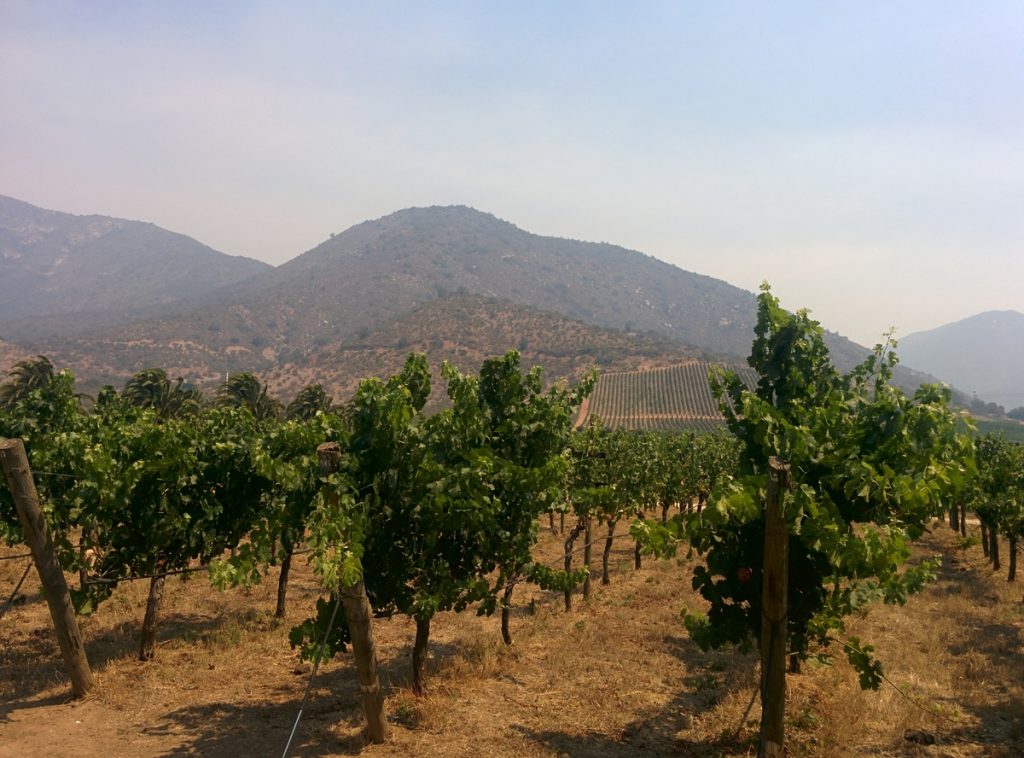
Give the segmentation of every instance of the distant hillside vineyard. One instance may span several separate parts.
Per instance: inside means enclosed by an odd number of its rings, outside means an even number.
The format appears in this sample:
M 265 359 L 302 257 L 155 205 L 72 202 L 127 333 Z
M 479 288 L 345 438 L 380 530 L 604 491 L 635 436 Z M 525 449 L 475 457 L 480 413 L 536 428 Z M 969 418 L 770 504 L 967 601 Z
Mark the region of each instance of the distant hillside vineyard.
M 581 409 L 576 425 L 583 426 L 599 418 L 604 427 L 611 429 L 708 432 L 724 429 L 724 421 L 711 390 L 708 373 L 713 365 L 702 361 L 692 361 L 670 367 L 604 374 L 600 377 L 590 398 Z M 755 372 L 748 368 L 736 368 L 737 372 L 746 385 L 752 388 L 756 382 Z

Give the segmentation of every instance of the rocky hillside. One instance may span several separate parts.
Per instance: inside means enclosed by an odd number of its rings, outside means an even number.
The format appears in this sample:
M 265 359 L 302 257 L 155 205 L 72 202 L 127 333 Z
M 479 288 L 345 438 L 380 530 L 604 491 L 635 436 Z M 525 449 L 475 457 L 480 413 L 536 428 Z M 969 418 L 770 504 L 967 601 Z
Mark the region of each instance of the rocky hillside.
M 141 338 L 119 340 L 112 338 L 67 340 L 65 348 L 50 353 L 57 365 L 70 367 L 78 377 L 84 377 L 87 390 L 108 382 L 120 386 L 133 371 L 152 366 L 167 366 L 169 373 L 211 390 L 228 372 L 255 370 L 270 384 L 272 392 L 287 401 L 304 384 L 322 382 L 339 402 L 349 397 L 360 379 L 374 375 L 383 376 L 397 371 L 410 351 L 424 352 L 436 370 L 445 359 L 465 370 L 476 370 L 484 359 L 517 347 L 522 353 L 524 365 L 541 365 L 549 378 L 566 377 L 577 379 L 594 366 L 607 370 L 623 370 L 674 363 L 693 357 L 694 351 L 665 338 L 648 337 L 594 327 L 578 321 L 501 300 L 473 295 L 453 295 L 436 299 L 386 323 L 364 335 L 325 345 L 296 360 L 276 361 L 270 349 L 238 344 L 219 354 L 207 346 L 185 339 L 160 340 Z
M 271 268 L 255 260 L 222 254 L 188 237 L 147 223 L 95 215 L 80 216 L 43 209 L 0 195 L 0 329 L 7 337 L 22 341 L 46 334 L 61 334 L 139 318 L 148 312 L 188 301 Z
M 490 215 L 465 207 L 411 208 L 357 225 L 279 267 L 219 292 L 220 304 L 144 324 L 123 334 L 127 338 L 187 339 L 221 351 L 235 345 L 269 349 L 286 361 L 298 359 L 305 351 L 341 340 L 364 337 L 383 323 L 433 299 L 453 293 L 477 294 L 557 313 L 598 326 L 633 332 L 656 332 L 674 340 L 719 354 L 744 355 L 748 350 L 754 315 L 753 294 L 721 281 L 685 271 L 642 254 L 611 245 L 537 236 Z
M 576 381 L 592 368 L 620 371 L 677 362 L 693 355 L 693 350 L 663 338 L 653 338 L 594 327 L 571 319 L 504 301 L 473 295 L 455 295 L 433 300 L 360 339 L 326 348 L 300 363 L 287 363 L 269 372 L 270 383 L 285 397 L 289 397 L 308 381 L 323 381 L 338 399 L 350 397 L 360 379 L 373 375 L 386 376 L 398 371 L 410 351 L 425 353 L 435 373 L 436 388 L 441 361 L 449 361 L 464 371 L 477 371 L 483 360 L 515 348 L 521 351 L 523 366 L 541 365 L 548 379 L 563 377 Z M 437 392 L 432 399 L 434 406 L 444 398 Z
M 30 357 L 28 352 L 22 348 L 0 339 L 0 382 L 4 381 L 10 371 L 17 362 L 26 358 Z

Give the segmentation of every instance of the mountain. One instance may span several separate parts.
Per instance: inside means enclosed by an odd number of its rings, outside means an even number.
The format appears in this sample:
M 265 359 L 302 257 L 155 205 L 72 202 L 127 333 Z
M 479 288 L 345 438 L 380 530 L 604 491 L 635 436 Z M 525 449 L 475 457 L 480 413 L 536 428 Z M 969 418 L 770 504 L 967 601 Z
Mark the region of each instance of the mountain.
M 1024 405 L 1024 314 L 1015 310 L 985 312 L 930 330 L 912 334 L 900 340 L 899 356 L 907 363 L 935 375 L 969 393 L 974 393 L 985 401 L 998 403 L 1008 410 Z
M 147 324 L 147 334 L 155 330 L 164 338 L 175 335 L 224 349 L 233 344 L 265 346 L 282 355 L 366 334 L 384 322 L 438 297 L 454 293 L 473 293 L 561 314 L 594 325 L 628 331 L 656 332 L 682 343 L 704 347 L 716 353 L 746 354 L 754 322 L 754 295 L 717 279 L 685 271 L 643 254 L 612 245 L 533 235 L 489 214 L 461 206 L 408 209 L 355 226 L 277 268 L 218 292 L 219 303 L 158 324 Z
M 316 365 L 334 372 L 338 387 L 351 387 L 353 375 L 319 360 L 328 347 L 345 363 L 376 374 L 394 362 L 366 342 L 405 329 L 400 341 L 410 348 L 444 332 L 453 312 L 470 307 L 451 296 L 476 296 L 474 318 L 458 320 L 460 332 L 448 340 L 450 349 L 478 357 L 503 352 L 524 338 L 534 348 L 558 344 L 558 329 L 549 325 L 535 335 L 525 326 L 494 331 L 485 339 L 473 329 L 491 322 L 481 302 L 506 315 L 513 306 L 540 311 L 606 330 L 598 343 L 614 343 L 607 330 L 618 330 L 618 348 L 628 357 L 634 349 L 624 343 L 643 335 L 672 347 L 666 352 L 684 351 L 689 358 L 743 360 L 749 353 L 756 316 L 754 294 L 715 279 L 680 269 L 638 252 L 612 245 L 534 235 L 492 215 L 462 206 L 411 208 L 356 225 L 276 268 L 221 255 L 192 240 L 137 222 L 59 214 L 5 199 L 0 226 L 19 245 L 5 260 L 30 289 L 39 278 L 53 285 L 53 294 L 43 286 L 39 308 L 52 307 L 58 315 L 0 324 L 3 336 L 75 368 L 77 374 L 94 382 L 118 382 L 138 369 L 159 365 L 202 386 L 222 380 L 225 373 L 246 370 L 275 374 L 284 385 L 284 366 L 296 377 L 310 375 L 306 368 Z M 93 250 L 145 234 L 182 245 L 155 255 L 149 247 L 112 246 L 123 254 L 114 270 L 82 271 L 79 281 L 65 281 L 72 265 L 81 269 Z M 835 334 L 826 335 L 836 362 L 844 371 L 864 358 L 866 349 Z M 910 390 L 927 378 L 899 369 L 896 382 Z M 115 307 L 86 315 L 80 309 L 110 300 Z M 247 266 L 222 274 L 230 260 Z M 52 264 L 45 276 L 37 271 L 47 260 Z M 165 278 L 159 288 L 150 280 Z
M 62 333 L 139 318 L 149 312 L 193 299 L 271 268 L 256 260 L 222 254 L 188 237 L 147 223 L 95 215 L 81 216 L 42 209 L 16 199 L 0 196 L 0 319 L 5 337 L 18 339 L 47 333 Z

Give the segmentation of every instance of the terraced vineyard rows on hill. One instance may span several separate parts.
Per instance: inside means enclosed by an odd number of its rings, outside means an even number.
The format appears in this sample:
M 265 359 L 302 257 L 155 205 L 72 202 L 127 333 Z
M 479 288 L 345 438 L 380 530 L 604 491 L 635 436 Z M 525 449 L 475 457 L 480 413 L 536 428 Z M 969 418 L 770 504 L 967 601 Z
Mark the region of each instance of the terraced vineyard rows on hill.
M 710 388 L 708 372 L 712 365 L 702 361 L 692 361 L 671 367 L 604 374 L 599 379 L 587 406 L 582 410 L 578 425 L 583 426 L 598 416 L 605 427 L 611 429 L 675 431 L 714 431 L 724 427 L 724 421 Z M 747 368 L 738 368 L 737 372 L 746 384 L 752 388 L 756 380 L 754 372 Z

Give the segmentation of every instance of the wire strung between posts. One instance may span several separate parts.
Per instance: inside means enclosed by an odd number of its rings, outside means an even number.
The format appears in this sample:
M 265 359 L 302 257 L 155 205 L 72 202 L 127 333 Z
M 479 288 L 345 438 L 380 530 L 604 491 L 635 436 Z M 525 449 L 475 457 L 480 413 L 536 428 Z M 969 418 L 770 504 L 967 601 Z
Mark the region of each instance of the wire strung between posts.
M 61 478 L 81 480 L 85 477 L 79 475 L 41 470 L 32 469 L 30 473 L 34 476 L 38 475 Z
M 99 576 L 88 579 L 83 583 L 84 585 L 107 584 L 117 584 L 123 582 L 137 581 L 190 573 L 208 570 L 208 566 L 204 566 L 192 567 L 167 571 L 156 574 L 131 576 L 116 578 L 108 578 Z
M 116 584 L 122 582 L 126 582 L 144 580 L 176 575 L 185 574 L 208 570 L 208 564 L 195 567 L 190 567 L 179 569 L 166 571 L 154 574 L 143 575 L 139 575 L 117 578 L 110 578 L 99 576 L 88 579 L 84 582 L 85 585 L 96 584 Z M 306 554 L 312 552 L 311 548 L 301 549 L 291 552 L 291 556 Z
M 31 570 L 33 563 L 29 562 L 26 566 L 25 570 L 21 578 L 18 582 L 0 614 L 0 621 L 2 619 L 13 603 L 21 587 Z
M 27 557 L 31 557 L 32 553 L 24 553 L 8 556 L 0 557 L 0 561 L 15 560 Z
M 339 592 L 338 598 L 333 609 L 323 641 L 318 651 L 310 677 L 307 683 L 306 689 L 290 735 L 281 758 L 288 758 L 289 752 L 300 722 L 311 688 L 313 682 L 315 678 L 332 630 L 338 610 L 341 604 L 341 596 Z

